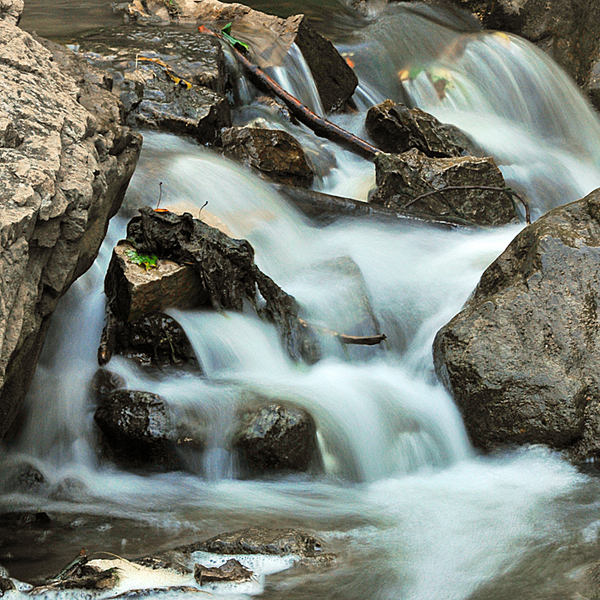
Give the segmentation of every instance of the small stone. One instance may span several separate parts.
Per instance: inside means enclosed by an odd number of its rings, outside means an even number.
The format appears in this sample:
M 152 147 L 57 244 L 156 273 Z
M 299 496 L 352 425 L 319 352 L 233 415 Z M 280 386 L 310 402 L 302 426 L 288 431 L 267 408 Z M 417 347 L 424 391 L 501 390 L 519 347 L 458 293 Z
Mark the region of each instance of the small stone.
M 211 568 L 198 564 L 195 565 L 194 574 L 194 578 L 201 586 L 206 583 L 225 582 L 233 582 L 237 583 L 250 580 L 253 574 L 253 572 L 243 566 L 240 562 L 235 559 L 230 559 L 220 566 Z

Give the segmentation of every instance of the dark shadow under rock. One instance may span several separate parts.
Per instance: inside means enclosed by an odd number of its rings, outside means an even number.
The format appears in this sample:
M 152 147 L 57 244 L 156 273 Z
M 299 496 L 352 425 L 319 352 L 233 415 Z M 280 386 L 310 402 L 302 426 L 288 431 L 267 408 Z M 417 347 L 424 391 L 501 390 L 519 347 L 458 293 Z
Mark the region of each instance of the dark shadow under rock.
M 244 409 L 240 416 L 240 423 L 234 435 L 232 446 L 238 454 L 243 473 L 247 476 L 275 475 L 293 472 L 306 472 L 319 466 L 320 460 L 315 423 L 311 415 L 303 408 L 286 403 L 273 403 Z

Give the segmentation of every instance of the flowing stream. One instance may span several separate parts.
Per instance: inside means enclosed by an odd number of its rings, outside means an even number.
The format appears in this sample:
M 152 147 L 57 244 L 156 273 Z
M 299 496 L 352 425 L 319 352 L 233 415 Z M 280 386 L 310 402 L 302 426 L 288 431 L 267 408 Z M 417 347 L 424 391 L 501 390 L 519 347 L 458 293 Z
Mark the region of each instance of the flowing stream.
M 35 492 L 6 489 L 0 497 L 2 510 L 40 509 L 61 515 L 64 531 L 40 557 L 26 549 L 8 565 L 12 575 L 26 581 L 58 571 L 81 547 L 133 557 L 249 525 L 290 526 L 314 531 L 343 558 L 334 566 L 315 570 L 298 569 L 271 575 L 257 589 L 227 591 L 243 599 L 259 592 L 266 599 L 335 599 L 480 600 L 586 598 L 585 570 L 600 559 L 600 487 L 597 478 L 582 473 L 545 448 L 538 446 L 482 458 L 470 446 L 457 409 L 434 375 L 430 344 L 437 330 L 459 311 L 483 272 L 522 228 L 517 226 L 479 231 L 444 231 L 435 227 L 342 221 L 322 227 L 309 223 L 255 175 L 189 140 L 146 131 L 142 156 L 120 215 L 114 219 L 97 262 L 60 301 L 27 402 L 28 418 L 18 442 L 4 458 L 4 462 L 27 460 L 41 470 L 47 483 Z M 136 475 L 99 461 L 89 382 L 97 367 L 96 352 L 104 315 L 103 278 L 113 246 L 138 206 L 155 205 L 162 180 L 164 204 L 205 205 L 237 236 L 251 241 L 258 265 L 301 303 L 307 320 L 340 332 L 351 326 L 362 302 L 369 302 L 388 345 L 347 349 L 324 339 L 325 359 L 311 367 L 292 364 L 281 348 L 275 330 L 252 314 L 224 314 L 204 310 L 168 311 L 183 325 L 205 370 L 205 377 L 187 375 L 151 380 L 126 359 L 114 358 L 108 367 L 125 378 L 128 388 L 153 391 L 168 399 L 176 411 L 194 411 L 209 422 L 209 445 L 200 464 L 190 464 L 190 473 Z M 354 61 L 360 81 L 357 115 L 337 117 L 338 122 L 364 136 L 364 110 L 374 103 L 406 93 L 410 102 L 467 131 L 497 161 L 509 183 L 529 197 L 534 217 L 600 187 L 600 124 L 570 80 L 545 55 L 524 41 L 505 34 L 457 31 L 446 13 L 398 5 L 376 20 L 341 35 L 340 49 Z M 231 416 L 249 394 L 292 400 L 308 409 L 317 421 L 325 471 L 322 475 L 248 481 L 239 478 L 227 441 Z M 365 200 L 375 180 L 372 165 L 254 106 L 242 105 L 234 115 L 237 123 L 263 118 L 270 126 L 285 128 L 302 141 L 318 173 L 315 189 Z M 300 56 L 274 74 L 308 103 L 316 101 Z M 252 90 L 244 89 L 238 95 L 249 103 Z

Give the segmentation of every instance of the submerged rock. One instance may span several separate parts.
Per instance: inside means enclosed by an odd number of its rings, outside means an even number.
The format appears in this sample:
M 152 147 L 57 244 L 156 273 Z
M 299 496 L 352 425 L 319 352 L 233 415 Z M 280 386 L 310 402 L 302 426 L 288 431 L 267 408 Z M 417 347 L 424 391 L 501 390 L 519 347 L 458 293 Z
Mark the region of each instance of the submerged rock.
M 399 155 L 380 153 L 375 158 L 377 189 L 370 202 L 421 216 L 486 226 L 518 222 L 518 216 L 511 197 L 502 191 L 507 187 L 503 177 L 492 158 L 461 157 L 453 158 L 430 158 L 415 149 Z
M 0 290 L 2 305 L 0 323 L 0 437 L 4 436 L 17 414 L 31 381 L 51 316 L 58 300 L 76 279 L 89 268 L 96 256 L 110 219 L 118 210 L 139 155 L 141 137 L 123 126 L 121 103 L 108 91 L 105 76 L 66 48 L 31 36 L 14 26 L 15 16 L 7 13 L 0 23 L 0 87 L 2 94 L 0 113 L 0 194 L 2 203 L 0 269 L 3 275 Z
M 242 412 L 239 425 L 234 436 L 232 444 L 233 448 L 238 454 L 243 471 L 249 476 L 266 475 L 294 472 L 305 472 L 319 464 L 319 454 L 315 423 L 311 415 L 304 408 L 282 403 L 271 403 L 266 405 L 249 408 Z
M 191 554 L 197 551 L 202 551 L 226 555 L 235 555 L 256 554 L 281 556 L 286 555 L 294 555 L 304 558 L 315 558 L 324 554 L 324 547 L 323 542 L 312 534 L 291 529 L 271 529 L 259 527 L 252 527 L 218 535 L 202 542 L 197 542 L 178 549 L 186 554 Z
M 458 315 L 437 333 L 434 344 L 434 360 L 437 373 L 453 395 L 462 413 L 467 430 L 474 445 L 486 451 L 508 444 L 542 443 L 558 449 L 568 449 L 569 456 L 576 460 L 600 457 L 600 365 L 598 351 L 600 344 L 599 308 L 600 286 L 600 196 L 598 189 L 582 200 L 553 210 L 520 233 L 497 260 L 485 271 L 472 297 Z
M 228 582 L 235 582 L 235 583 L 247 581 L 251 579 L 253 575 L 252 571 L 244 567 L 240 562 L 235 559 L 230 559 L 222 565 L 218 567 L 206 567 L 200 564 L 195 564 L 194 575 L 195 580 L 201 585 L 205 583 Z
M 391 100 L 387 100 L 380 104 L 372 107 L 367 111 L 366 126 L 368 132 L 378 147 L 385 152 L 399 154 L 414 148 L 431 158 L 445 158 L 456 157 L 474 154 L 476 147 L 474 141 L 457 127 L 449 124 L 442 123 L 433 116 L 417 108 L 409 108 L 401 104 L 397 104 Z
M 320 35 L 310 24 L 304 15 L 295 15 L 285 19 L 257 11 L 238 3 L 224 3 L 217 0 L 178 0 L 176 9 L 170 11 L 162 0 L 133 0 L 126 9 L 129 18 L 135 20 L 171 23 L 194 22 L 198 21 L 227 23 L 232 20 L 235 35 L 250 42 L 252 59 L 261 67 L 275 66 L 280 64 L 293 43 L 300 49 L 308 66 L 311 71 L 325 111 L 330 112 L 341 109 L 350 99 L 359 83 L 357 77 L 329 40 Z
M 102 404 L 108 397 L 112 391 L 125 387 L 125 380 L 119 375 L 104 368 L 100 368 L 96 372 L 93 377 L 90 385 L 93 398 L 96 404 Z
M 221 144 L 226 155 L 256 169 L 276 182 L 292 185 L 307 187 L 312 183 L 313 173 L 306 159 L 305 153 L 298 141 L 285 131 L 252 127 L 232 127 L 221 132 Z

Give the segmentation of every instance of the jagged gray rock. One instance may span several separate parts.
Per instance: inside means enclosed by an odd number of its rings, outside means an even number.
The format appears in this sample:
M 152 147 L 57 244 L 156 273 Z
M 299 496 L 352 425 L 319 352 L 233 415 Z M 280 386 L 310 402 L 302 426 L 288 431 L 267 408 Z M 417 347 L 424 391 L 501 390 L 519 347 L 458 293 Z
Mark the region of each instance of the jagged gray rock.
M 15 3 L 8 7 L 6 0 L 2 5 L 3 18 L 0 22 L 0 190 L 0 274 L 0 437 L 4 436 L 17 413 L 31 381 L 50 318 L 58 300 L 76 279 L 91 266 L 106 232 L 108 221 L 118 210 L 139 154 L 142 138 L 121 125 L 121 105 L 110 92 L 104 76 L 63 47 L 33 37 L 16 27 Z

